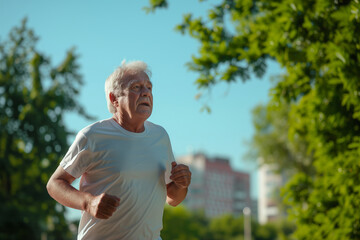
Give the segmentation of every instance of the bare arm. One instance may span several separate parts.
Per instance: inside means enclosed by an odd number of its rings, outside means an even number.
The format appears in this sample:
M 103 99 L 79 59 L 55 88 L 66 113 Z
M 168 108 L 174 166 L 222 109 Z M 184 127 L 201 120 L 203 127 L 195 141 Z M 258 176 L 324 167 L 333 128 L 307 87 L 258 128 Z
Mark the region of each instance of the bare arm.
M 47 184 L 47 188 L 49 195 L 55 199 L 56 201 L 65 206 L 85 211 L 89 213 L 96 218 L 105 219 L 109 218 L 113 213 L 119 205 L 120 199 L 115 196 L 112 196 L 104 193 L 100 195 L 96 196 L 86 192 L 82 192 L 73 187 L 71 184 L 75 179 L 73 176 L 68 173 L 60 166 L 59 166 L 50 178 Z
M 170 179 L 173 181 L 168 184 L 167 185 L 167 203 L 172 206 L 176 206 L 182 202 L 185 198 L 187 194 L 188 188 L 190 184 L 191 180 L 191 173 L 188 167 L 188 166 L 181 164 L 177 165 L 174 161 L 172 164 L 172 169 Z

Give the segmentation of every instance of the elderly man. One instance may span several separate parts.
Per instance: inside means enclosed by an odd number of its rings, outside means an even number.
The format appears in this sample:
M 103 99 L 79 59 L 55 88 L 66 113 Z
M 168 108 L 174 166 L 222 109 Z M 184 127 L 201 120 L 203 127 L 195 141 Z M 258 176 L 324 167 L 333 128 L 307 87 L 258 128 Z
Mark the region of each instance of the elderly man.
M 152 85 L 150 79 L 151 73 L 145 63 L 140 61 L 128 63 L 124 63 L 113 72 L 105 82 L 105 90 L 109 111 L 113 114 L 112 118 L 97 122 L 81 130 L 57 169 L 51 177 L 47 185 L 48 192 L 58 202 L 69 207 L 82 210 L 82 214 L 79 226 L 78 239 L 124 239 L 129 240 L 160 239 L 160 232 L 162 228 L 162 218 L 165 201 L 172 206 L 176 206 L 185 199 L 191 179 L 191 174 L 188 167 L 175 162 L 169 138 L 165 129 L 146 120 L 151 116 L 153 104 Z M 81 177 L 79 191 L 70 185 L 75 179 Z

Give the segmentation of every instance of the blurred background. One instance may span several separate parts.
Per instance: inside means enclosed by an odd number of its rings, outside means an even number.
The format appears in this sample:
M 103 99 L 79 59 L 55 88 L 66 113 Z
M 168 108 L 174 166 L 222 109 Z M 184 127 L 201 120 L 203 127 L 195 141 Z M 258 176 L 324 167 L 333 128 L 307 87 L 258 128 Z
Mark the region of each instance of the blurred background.
M 104 91 L 104 81 L 123 60 L 142 60 L 148 63 L 152 71 L 154 103 L 153 113 L 149 120 L 164 127 L 169 134 L 176 160 L 189 165 L 194 176 L 187 198 L 179 208 L 165 207 L 162 239 L 360 239 L 360 178 L 360 121 L 360 17 L 358 1 L 306 1 L 290 0 L 273 2 L 248 0 L 170 1 L 158 0 L 89 2 L 0 0 L 0 201 L 0 239 L 75 239 L 80 212 L 58 205 L 47 193 L 45 185 L 79 130 L 95 121 L 112 117 L 107 109 Z

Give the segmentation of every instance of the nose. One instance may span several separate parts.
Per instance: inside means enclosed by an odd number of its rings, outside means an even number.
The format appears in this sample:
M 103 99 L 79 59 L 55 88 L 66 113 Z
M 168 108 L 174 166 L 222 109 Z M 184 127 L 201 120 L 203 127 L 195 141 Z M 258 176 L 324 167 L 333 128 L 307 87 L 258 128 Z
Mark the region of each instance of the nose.
M 150 96 L 151 94 L 151 90 L 147 87 L 143 87 L 141 92 L 141 96 Z

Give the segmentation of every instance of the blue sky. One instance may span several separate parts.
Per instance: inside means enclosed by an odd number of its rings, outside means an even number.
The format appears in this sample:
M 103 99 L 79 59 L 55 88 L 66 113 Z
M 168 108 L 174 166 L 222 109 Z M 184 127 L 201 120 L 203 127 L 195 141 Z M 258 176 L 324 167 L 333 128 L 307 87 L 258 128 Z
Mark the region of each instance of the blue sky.
M 40 38 L 37 49 L 51 57 L 52 64 L 58 64 L 64 57 L 67 50 L 75 46 L 80 57 L 79 61 L 85 84 L 81 90 L 80 102 L 90 114 L 102 119 L 112 117 L 107 110 L 104 90 L 104 81 L 123 60 L 142 60 L 148 63 L 153 73 L 152 81 L 154 85 L 154 106 L 153 113 L 149 120 L 165 127 L 170 136 L 175 156 L 202 151 L 211 157 L 218 156 L 228 157 L 234 169 L 252 173 L 252 196 L 257 197 L 257 186 L 255 164 L 242 159 L 247 150 L 247 145 L 243 143 L 250 140 L 254 131 L 251 121 L 251 109 L 260 103 L 265 103 L 269 100 L 270 76 L 278 74 L 281 69 L 272 63 L 263 79 L 253 79 L 245 83 L 240 82 L 231 85 L 221 84 L 213 89 L 207 97 L 200 101 L 193 98 L 198 92 L 194 82 L 199 74 L 189 71 L 185 65 L 197 51 L 199 43 L 187 35 L 182 35 L 174 30 L 175 25 L 181 22 L 182 15 L 191 11 L 196 16 L 206 15 L 206 10 L 218 1 L 206 1 L 201 3 L 195 0 L 171 1 L 168 10 L 159 10 L 153 14 L 146 14 L 142 8 L 148 4 L 148 0 L 128 1 L 121 0 L 93 1 L 81 0 L 77 1 L 13 0 L 0 0 L 0 40 L 4 41 L 12 27 L 19 24 L 24 17 L 28 17 L 28 24 Z M 66 119 L 67 126 L 72 130 L 77 131 L 91 123 L 73 114 L 67 114 Z M 205 101 L 212 109 L 211 114 L 199 111 Z

